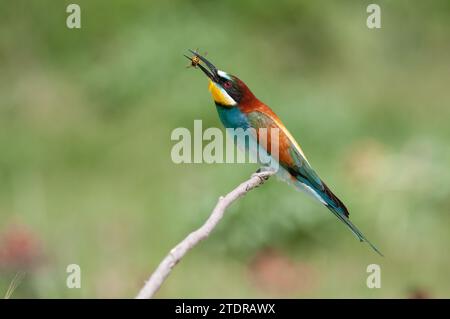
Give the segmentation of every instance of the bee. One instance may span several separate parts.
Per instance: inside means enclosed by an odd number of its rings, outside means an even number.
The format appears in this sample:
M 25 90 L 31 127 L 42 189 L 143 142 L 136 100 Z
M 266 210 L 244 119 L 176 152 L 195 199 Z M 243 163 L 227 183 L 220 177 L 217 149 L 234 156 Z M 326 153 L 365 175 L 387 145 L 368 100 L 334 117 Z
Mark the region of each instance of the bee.
M 192 56 L 194 57 L 189 57 L 185 55 L 185 57 L 189 59 L 190 61 L 190 62 L 187 66 L 187 68 L 194 67 L 195 69 L 200 62 L 201 62 L 199 57 L 196 55 Z M 193 52 L 198 53 L 199 49 L 197 49 Z M 206 56 L 207 54 L 207 52 L 206 52 L 202 55 Z
M 200 62 L 200 60 L 198 56 L 196 55 L 194 55 L 191 59 L 191 61 L 189 65 L 186 67 L 190 68 L 188 67 L 194 67 L 195 69 Z

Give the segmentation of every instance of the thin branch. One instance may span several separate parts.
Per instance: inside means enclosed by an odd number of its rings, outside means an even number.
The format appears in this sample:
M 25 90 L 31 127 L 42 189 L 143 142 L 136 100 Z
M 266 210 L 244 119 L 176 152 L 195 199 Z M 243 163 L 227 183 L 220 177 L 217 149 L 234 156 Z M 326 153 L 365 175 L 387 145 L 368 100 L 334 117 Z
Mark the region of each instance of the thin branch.
M 226 210 L 231 204 L 251 190 L 263 184 L 275 172 L 271 170 L 264 170 L 264 171 L 253 174 L 250 179 L 241 184 L 224 197 L 220 197 L 213 211 L 205 223 L 198 229 L 189 234 L 186 238 L 173 248 L 167 256 L 163 260 L 140 291 L 136 298 L 139 299 L 146 299 L 151 298 L 157 291 L 171 272 L 173 268 L 184 256 L 187 252 L 208 236 L 222 218 Z

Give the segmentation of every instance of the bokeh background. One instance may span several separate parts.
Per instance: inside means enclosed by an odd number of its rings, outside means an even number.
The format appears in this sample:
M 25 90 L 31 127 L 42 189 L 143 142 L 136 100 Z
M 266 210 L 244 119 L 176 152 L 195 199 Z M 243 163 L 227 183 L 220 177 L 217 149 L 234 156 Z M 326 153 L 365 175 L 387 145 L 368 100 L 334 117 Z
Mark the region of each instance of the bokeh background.
M 322 206 L 274 178 L 235 204 L 209 239 L 198 246 L 177 266 L 156 297 L 261 297 L 316 298 L 359 297 L 378 298 L 450 297 L 450 256 L 447 250 L 450 238 L 450 88 L 450 1 L 376 1 L 382 8 L 382 28 L 370 30 L 366 25 L 368 1 L 148 1 L 140 0 L 102 1 L 82 0 L 72 1 L 0 1 L 0 296 L 4 295 L 14 277 L 20 278 L 11 298 L 71 298 L 133 297 L 170 248 L 205 220 L 221 194 L 228 192 L 258 168 L 252 164 L 174 164 L 170 158 L 172 129 L 179 127 L 193 128 L 193 120 L 202 119 L 204 127 L 222 127 L 207 88 L 207 81 L 199 70 L 185 68 L 187 61 L 182 55 L 189 48 L 208 52 L 209 59 L 222 69 L 242 78 L 258 97 L 274 109 L 300 143 L 314 167 L 349 207 L 352 219 L 386 256 L 382 258 L 358 240 Z M 73 1 L 81 6 L 81 30 L 66 28 L 66 6 Z M 66 288 L 66 266 L 74 263 L 81 266 L 82 289 Z M 373 263 L 381 265 L 382 288 L 368 290 L 366 266 Z

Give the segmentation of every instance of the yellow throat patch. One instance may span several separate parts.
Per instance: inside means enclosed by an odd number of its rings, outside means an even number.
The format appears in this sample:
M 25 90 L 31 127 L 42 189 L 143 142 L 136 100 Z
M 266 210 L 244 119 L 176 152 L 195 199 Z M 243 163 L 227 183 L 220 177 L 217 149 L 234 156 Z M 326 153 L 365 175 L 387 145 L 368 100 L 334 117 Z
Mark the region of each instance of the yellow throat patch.
M 209 83 L 208 88 L 211 93 L 213 98 L 216 103 L 227 106 L 231 106 L 236 104 L 236 103 L 222 88 L 218 87 L 218 85 L 211 80 L 209 80 Z

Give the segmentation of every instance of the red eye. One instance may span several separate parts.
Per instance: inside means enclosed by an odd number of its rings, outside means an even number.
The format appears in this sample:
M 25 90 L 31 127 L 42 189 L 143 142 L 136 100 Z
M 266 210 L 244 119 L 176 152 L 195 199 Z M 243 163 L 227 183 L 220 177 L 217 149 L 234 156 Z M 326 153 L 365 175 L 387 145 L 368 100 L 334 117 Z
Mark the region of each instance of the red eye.
M 232 87 L 232 85 L 231 81 L 225 81 L 223 87 L 224 85 L 224 88 L 228 89 Z

